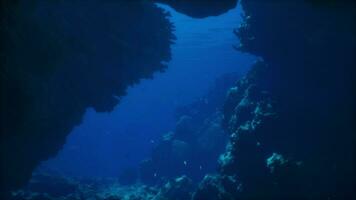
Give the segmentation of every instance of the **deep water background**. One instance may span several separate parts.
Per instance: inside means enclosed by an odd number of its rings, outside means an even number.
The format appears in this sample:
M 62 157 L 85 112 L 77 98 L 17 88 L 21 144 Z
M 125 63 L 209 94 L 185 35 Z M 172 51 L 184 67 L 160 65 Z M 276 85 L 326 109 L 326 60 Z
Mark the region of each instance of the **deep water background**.
M 170 19 L 176 27 L 175 34 L 177 38 L 176 42 L 172 47 L 172 60 L 168 65 L 168 69 L 163 73 L 155 73 L 153 80 L 143 80 L 138 84 L 128 89 L 127 96 L 123 97 L 119 105 L 111 113 L 97 113 L 92 109 L 88 109 L 81 125 L 77 126 L 67 138 L 67 143 L 56 157 L 45 162 L 40 166 L 66 175 L 85 177 L 117 177 L 121 171 L 129 167 L 137 168 L 139 163 L 149 155 L 151 150 L 156 144 L 160 136 L 173 129 L 175 124 L 174 112 L 177 107 L 187 104 L 203 96 L 218 77 L 226 73 L 235 72 L 244 74 L 255 60 L 252 56 L 237 52 L 232 48 L 232 44 L 238 44 L 238 41 L 232 30 L 240 24 L 242 11 L 240 6 L 220 16 L 201 19 L 194 19 L 176 12 L 169 7 L 161 5 L 164 9 L 169 11 L 172 15 Z

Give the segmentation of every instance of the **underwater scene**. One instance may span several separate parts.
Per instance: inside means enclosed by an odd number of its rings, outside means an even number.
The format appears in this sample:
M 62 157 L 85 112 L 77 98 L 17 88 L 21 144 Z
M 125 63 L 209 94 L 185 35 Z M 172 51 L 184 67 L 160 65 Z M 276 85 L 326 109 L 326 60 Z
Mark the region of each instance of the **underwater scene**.
M 116 0 L 0 0 L 0 193 L 0 200 L 351 200 L 356 199 L 355 178 L 356 89 L 356 2 L 349 0 Z

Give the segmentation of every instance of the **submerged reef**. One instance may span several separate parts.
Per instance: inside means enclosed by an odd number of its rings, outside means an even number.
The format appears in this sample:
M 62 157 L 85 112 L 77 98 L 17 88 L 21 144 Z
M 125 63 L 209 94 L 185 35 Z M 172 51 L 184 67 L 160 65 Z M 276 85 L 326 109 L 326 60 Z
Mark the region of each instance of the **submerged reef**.
M 216 171 L 218 158 L 225 148 L 228 137 L 221 126 L 222 118 L 222 113 L 221 111 L 226 94 L 226 90 L 233 85 L 240 75 L 234 73 L 224 75 L 216 80 L 215 84 L 209 91 L 207 95 L 192 103 L 176 109 L 176 125 L 175 130 L 163 135 L 161 139 L 153 150 L 151 157 L 145 160 L 141 163 L 140 170 L 141 181 L 146 184 L 153 185 L 157 184 L 168 178 L 174 178 L 179 176 L 186 175 L 194 181 L 199 181 L 208 173 Z
M 192 181 L 188 177 L 184 176 L 169 180 L 160 187 L 154 187 L 138 184 L 127 186 L 120 185 L 115 179 L 74 179 L 58 175 L 53 175 L 36 173 L 25 188 L 13 192 L 9 200 L 91 200 L 89 199 L 98 200 L 186 200 L 190 198 L 194 190 L 194 186 Z
M 260 57 L 246 76 L 242 78 L 230 89 L 220 87 L 212 93 L 220 98 L 205 98 L 177 111 L 177 125 L 175 130 L 164 136 L 152 153 L 152 157 L 141 163 L 140 178 L 146 185 L 121 186 L 114 180 L 78 180 L 34 174 L 34 181 L 23 189 L 12 193 L 12 199 L 190 199 L 198 200 L 253 199 L 355 199 L 354 153 L 355 133 L 355 38 L 355 4 L 351 1 L 300 1 L 268 2 L 260 0 L 246 0 L 241 2 L 245 12 L 244 21 L 234 32 L 242 43 L 236 49 Z M 165 68 L 164 62 L 170 59 L 170 45 L 173 39 L 172 26 L 166 18 L 167 14 L 149 2 L 134 2 L 122 1 L 119 6 L 113 3 L 106 7 L 89 2 L 82 6 L 77 2 L 52 2 L 32 3 L 1 1 L 1 85 L 1 119 L 1 198 L 10 191 L 26 184 L 35 166 L 41 161 L 55 154 L 61 147 L 67 134 L 80 120 L 87 107 L 93 107 L 98 111 L 110 111 L 125 92 L 126 87 Z M 188 9 L 188 1 L 162 1 L 183 12 L 200 17 L 221 12 L 205 7 L 201 13 L 195 11 L 195 5 Z M 230 138 L 224 154 L 219 157 L 225 146 L 224 131 Z M 219 173 L 207 175 L 219 162 Z M 221 111 L 215 109 L 221 105 L 227 90 L 228 96 Z M 194 183 L 203 177 L 199 184 Z
M 355 199 L 354 161 L 355 123 L 355 42 L 355 4 L 349 1 L 343 2 L 315 3 L 315 1 L 302 1 L 268 2 L 256 0 L 241 1 L 245 14 L 245 21 L 235 32 L 241 41 L 241 45 L 236 47 L 239 51 L 251 53 L 260 57 L 249 73 L 230 89 L 224 108 L 223 126 L 231 136 L 226 152 L 220 159 L 221 166 L 219 174 L 202 182 L 195 199 L 308 199 Z M 237 181 L 233 188 L 222 184 L 228 176 Z

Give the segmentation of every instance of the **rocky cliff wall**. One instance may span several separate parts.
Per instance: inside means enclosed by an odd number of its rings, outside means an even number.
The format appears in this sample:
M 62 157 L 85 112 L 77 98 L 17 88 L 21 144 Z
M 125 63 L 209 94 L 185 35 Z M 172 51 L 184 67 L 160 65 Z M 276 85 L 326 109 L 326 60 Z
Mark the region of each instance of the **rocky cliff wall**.
M 255 0 L 241 1 L 246 14 L 244 23 L 236 30 L 236 34 L 241 40 L 241 46 L 236 47 L 238 50 L 255 54 L 261 58 L 247 75 L 234 87 L 230 89 L 224 112 L 224 125 L 230 134 L 230 143 L 227 151 L 221 159 L 221 175 L 205 177 L 193 199 L 351 199 L 355 197 L 354 186 L 355 99 L 355 4 L 349 1 L 344 2 L 290 1 L 267 2 Z
M 86 108 L 91 107 L 100 112 L 112 110 L 119 100 L 120 96 L 124 95 L 126 87 L 138 82 L 142 78 L 149 78 L 154 71 L 162 71 L 167 67 L 162 63 L 170 60 L 170 45 L 173 39 L 171 23 L 166 19 L 167 13 L 152 4 L 130 3 L 120 3 L 96 4 L 92 2 L 83 3 L 75 2 L 40 2 L 29 5 L 23 2 L 19 2 L 4 13 L 1 29 L 1 138 L 1 180 L 2 190 L 12 189 L 25 183 L 29 178 L 34 167 L 41 161 L 55 155 L 64 143 L 66 136 L 75 125 L 79 124 Z

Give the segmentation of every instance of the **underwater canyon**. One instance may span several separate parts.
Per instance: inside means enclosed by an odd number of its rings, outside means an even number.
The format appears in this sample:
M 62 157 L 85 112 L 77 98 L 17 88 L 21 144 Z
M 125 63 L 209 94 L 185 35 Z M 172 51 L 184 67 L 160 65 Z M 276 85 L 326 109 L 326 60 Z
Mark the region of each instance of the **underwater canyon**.
M 0 11 L 1 23 L 0 27 L 1 47 L 0 51 L 1 95 L 0 99 L 1 199 L 65 199 L 188 200 L 311 199 L 355 199 L 354 159 L 355 125 L 355 62 L 356 33 L 355 28 L 355 3 L 351 1 L 328 1 L 306 0 L 276 1 L 248 0 L 218 0 L 96 1 L 12 1 L 2 0 Z M 55 156 L 62 148 L 69 133 L 82 122 L 86 109 L 91 108 L 96 112 L 111 112 L 127 94 L 127 89 L 133 85 L 140 85 L 143 79 L 155 78 L 154 73 L 167 71 L 172 57 L 172 46 L 181 35 L 174 33 L 174 25 L 169 18 L 170 14 L 155 3 L 160 3 L 169 6 L 177 12 L 198 19 L 221 15 L 238 6 L 244 11 L 241 23 L 237 23 L 235 29 L 230 29 L 240 43 L 231 43 L 231 48 L 238 52 L 254 55 L 256 60 L 245 74 L 227 73 L 216 80 L 209 91 L 199 99 L 176 109 L 173 130 L 161 136 L 147 158 L 140 163 L 138 175 L 128 168 L 119 178 L 93 179 L 78 179 L 52 174 L 38 173 L 34 170 L 43 161 Z M 237 70 L 242 63 L 235 62 Z M 219 56 L 207 53 L 207 57 Z

